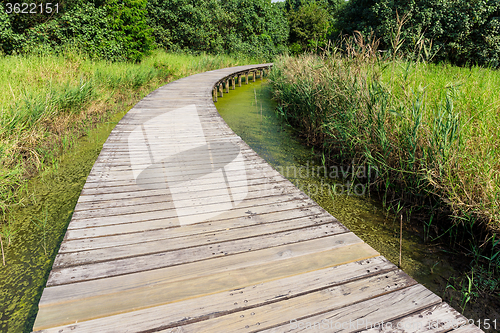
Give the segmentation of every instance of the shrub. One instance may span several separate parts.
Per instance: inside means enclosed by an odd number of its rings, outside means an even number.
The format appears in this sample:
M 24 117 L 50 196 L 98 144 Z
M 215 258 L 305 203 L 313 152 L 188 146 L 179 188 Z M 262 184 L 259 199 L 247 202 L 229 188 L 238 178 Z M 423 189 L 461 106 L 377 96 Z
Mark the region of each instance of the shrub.
M 411 51 L 422 38 L 433 41 L 433 48 L 429 51 L 435 55 L 435 60 L 440 61 L 446 60 L 458 65 L 487 65 L 496 67 L 500 66 L 500 2 L 496 0 L 476 0 L 470 1 L 454 0 L 446 1 L 424 0 L 351 0 L 345 8 L 341 19 L 338 28 L 349 34 L 357 30 L 363 32 L 366 37 L 373 30 L 377 36 L 382 37 L 383 47 L 391 48 L 391 41 L 397 29 L 397 18 L 406 15 L 407 21 L 400 32 L 405 43 L 402 50 L 407 52 Z

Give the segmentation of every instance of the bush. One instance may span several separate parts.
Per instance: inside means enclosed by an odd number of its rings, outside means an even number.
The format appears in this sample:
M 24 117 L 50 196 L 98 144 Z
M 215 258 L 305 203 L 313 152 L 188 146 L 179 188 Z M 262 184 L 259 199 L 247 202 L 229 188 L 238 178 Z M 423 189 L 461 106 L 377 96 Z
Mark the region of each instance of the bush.
M 150 0 L 148 4 L 148 19 L 158 46 L 174 50 L 190 50 L 198 52 L 227 53 L 240 53 L 263 58 L 267 58 L 284 51 L 284 45 L 288 37 L 288 27 L 284 13 L 277 4 L 273 4 L 267 0 L 231 0 L 222 2 L 215 0 L 174 0 L 170 1 Z
M 2 9 L 0 28 L 0 46 L 4 53 L 11 54 L 18 52 L 25 53 L 32 53 L 61 52 L 69 48 L 73 48 L 94 58 L 116 61 L 121 60 L 139 61 L 152 48 L 153 42 L 151 31 L 146 22 L 146 0 L 109 0 L 102 3 L 84 3 L 70 2 L 71 6 L 61 6 L 60 12 L 49 19 L 44 15 L 41 23 L 40 14 L 32 15 L 32 20 L 20 19 L 18 15 L 31 16 L 24 14 L 6 14 Z
M 397 29 L 397 16 L 402 17 L 406 15 L 406 22 L 401 31 L 401 35 L 405 43 L 401 50 L 408 52 L 412 51 L 421 39 L 432 40 L 433 46 L 429 53 L 435 54 L 435 60 L 440 61 L 446 60 L 458 65 L 484 65 L 496 67 L 500 67 L 500 2 L 496 0 L 477 0 L 469 1 L 455 0 L 445 1 L 423 0 L 350 0 L 345 9 L 338 27 L 346 33 L 351 34 L 356 30 L 363 32 L 366 37 L 372 29 L 377 36 L 382 37 L 382 46 L 390 48 L 392 39 Z
M 103 7 L 97 8 L 90 4 L 78 6 L 72 10 L 65 13 L 57 20 L 50 21 L 40 25 L 29 31 L 26 35 L 26 42 L 23 47 L 24 53 L 35 52 L 42 52 L 52 50 L 61 51 L 68 48 L 72 48 L 83 52 L 94 58 L 104 59 L 113 61 L 126 59 L 126 53 L 123 46 L 118 39 L 118 32 L 112 29 L 112 18 L 108 15 L 108 11 Z

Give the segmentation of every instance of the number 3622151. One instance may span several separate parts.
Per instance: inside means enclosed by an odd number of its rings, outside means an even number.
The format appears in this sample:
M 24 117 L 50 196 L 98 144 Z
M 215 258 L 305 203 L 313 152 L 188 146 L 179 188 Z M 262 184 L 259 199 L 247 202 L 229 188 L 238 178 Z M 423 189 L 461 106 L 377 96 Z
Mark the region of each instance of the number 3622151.
M 46 3 L 42 4 L 32 3 L 5 3 L 5 13 L 10 14 L 14 13 L 15 14 L 36 14 L 40 13 L 41 14 L 45 13 L 49 14 L 54 13 L 58 13 L 59 9 L 59 3 Z

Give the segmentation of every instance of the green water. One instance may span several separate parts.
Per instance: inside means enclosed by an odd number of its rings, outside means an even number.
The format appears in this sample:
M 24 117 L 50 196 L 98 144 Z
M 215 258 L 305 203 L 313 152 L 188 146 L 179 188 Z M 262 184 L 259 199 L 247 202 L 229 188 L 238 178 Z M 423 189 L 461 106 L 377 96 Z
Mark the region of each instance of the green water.
M 115 115 L 109 122 L 99 126 L 96 130 L 89 132 L 87 136 L 76 141 L 75 147 L 61 157 L 56 167 L 42 173 L 28 184 L 27 195 L 20 199 L 22 204 L 10 214 L 12 227 L 17 232 L 12 236 L 10 246 L 7 239 L 2 238 L 5 251 L 6 266 L 0 260 L 0 332 L 31 332 L 38 308 L 38 303 L 60 244 L 63 238 L 74 208 L 87 177 L 106 139 L 116 123 L 126 112 Z
M 326 177 L 321 162 L 321 157 L 303 144 L 294 134 L 291 128 L 283 124 L 277 117 L 275 110 L 276 105 L 271 99 L 271 91 L 265 80 L 261 82 L 251 83 L 228 93 L 216 103 L 217 109 L 229 126 L 265 160 L 357 235 L 393 263 L 398 265 L 400 244 L 399 237 L 400 221 L 393 216 L 387 215 L 380 203 L 369 198 L 367 193 L 359 183 L 368 176 L 368 171 L 356 166 L 358 182 L 354 179 L 344 179 L 342 171 L 346 174 L 348 170 L 339 166 L 328 168 Z M 402 247 L 402 269 L 418 281 L 439 295 L 443 294 L 448 279 L 454 272 L 446 256 L 442 254 L 439 248 L 425 246 L 420 237 L 404 227 Z M 347 193 L 349 183 L 358 185 L 352 187 L 351 194 Z M 404 220 L 404 224 L 408 229 L 408 222 Z M 376 176 L 374 170 L 371 177 Z

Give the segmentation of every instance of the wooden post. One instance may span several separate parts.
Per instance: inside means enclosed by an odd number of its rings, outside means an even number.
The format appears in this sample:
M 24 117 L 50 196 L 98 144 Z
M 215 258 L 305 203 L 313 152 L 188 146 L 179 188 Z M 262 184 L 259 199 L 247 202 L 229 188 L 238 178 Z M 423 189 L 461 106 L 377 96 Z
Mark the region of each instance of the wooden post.
M 235 90 L 236 86 L 236 81 L 234 75 L 231 79 L 232 87 L 233 90 Z
M 220 97 L 223 97 L 223 87 L 221 82 L 219 85 L 219 89 Z
M 218 96 L 217 92 L 217 88 L 215 86 L 213 89 L 213 96 L 214 102 L 217 102 L 217 96 L 218 98 L 217 94 Z
M 248 84 L 248 77 L 249 73 L 247 72 L 246 71 L 245 76 L 246 78 L 245 83 Z
M 241 86 L 241 79 L 242 75 L 240 74 L 238 74 L 238 84 L 240 88 Z
M 264 69 L 260 70 L 260 79 L 262 82 L 263 78 L 264 70 L 262 70 Z
M 256 71 L 254 71 L 256 70 L 252 71 L 253 75 L 252 78 L 253 76 L 253 82 L 256 82 Z
M 225 86 L 226 84 L 226 93 L 229 93 L 229 79 L 226 79 Z

